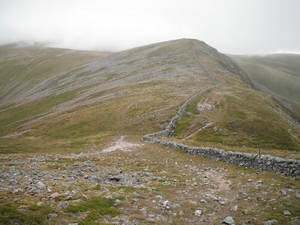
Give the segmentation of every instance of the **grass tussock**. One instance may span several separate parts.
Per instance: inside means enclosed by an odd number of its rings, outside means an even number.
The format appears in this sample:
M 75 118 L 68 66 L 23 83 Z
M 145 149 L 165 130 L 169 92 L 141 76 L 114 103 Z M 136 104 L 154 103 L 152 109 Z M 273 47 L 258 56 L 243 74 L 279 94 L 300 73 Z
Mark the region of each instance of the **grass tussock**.
M 96 221 L 98 220 L 103 216 L 108 215 L 113 217 L 119 215 L 120 211 L 116 208 L 114 206 L 114 200 L 112 199 L 105 198 L 96 196 L 91 198 L 84 202 L 80 203 L 79 204 L 70 206 L 66 211 L 66 212 L 71 213 L 77 213 L 88 212 L 87 216 L 80 221 L 79 224 L 100 224 Z
M 47 220 L 47 218 L 49 214 L 54 212 L 54 211 L 51 207 L 44 205 L 40 206 L 34 205 L 29 206 L 26 210 L 27 211 L 22 211 L 18 210 L 16 205 L 13 205 L 9 203 L 5 203 L 0 206 L 0 224 L 2 225 L 15 224 L 30 225 L 34 225 L 45 224 Z

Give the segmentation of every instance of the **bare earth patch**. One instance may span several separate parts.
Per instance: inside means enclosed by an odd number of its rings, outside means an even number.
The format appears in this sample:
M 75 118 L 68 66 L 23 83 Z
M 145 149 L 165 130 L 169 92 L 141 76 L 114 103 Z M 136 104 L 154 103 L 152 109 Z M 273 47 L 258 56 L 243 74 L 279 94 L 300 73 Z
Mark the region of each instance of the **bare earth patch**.
M 113 146 L 107 148 L 101 151 L 103 153 L 109 153 L 115 151 L 131 151 L 133 147 L 134 148 L 142 146 L 142 144 L 138 144 L 124 141 L 125 137 L 123 136 L 121 136 L 116 142 Z

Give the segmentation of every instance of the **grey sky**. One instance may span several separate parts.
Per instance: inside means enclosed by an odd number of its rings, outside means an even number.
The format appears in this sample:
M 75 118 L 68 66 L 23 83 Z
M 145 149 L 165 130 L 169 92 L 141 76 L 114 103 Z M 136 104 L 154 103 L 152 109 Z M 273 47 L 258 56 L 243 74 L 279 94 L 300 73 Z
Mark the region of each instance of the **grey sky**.
M 23 41 L 31 41 L 52 43 L 53 46 L 78 49 L 110 50 L 115 51 L 172 39 L 187 38 L 194 38 L 202 40 L 221 51 L 228 53 L 242 53 L 246 54 L 265 53 L 278 51 L 291 52 L 300 52 L 300 0 L 0 0 L 0 44 Z

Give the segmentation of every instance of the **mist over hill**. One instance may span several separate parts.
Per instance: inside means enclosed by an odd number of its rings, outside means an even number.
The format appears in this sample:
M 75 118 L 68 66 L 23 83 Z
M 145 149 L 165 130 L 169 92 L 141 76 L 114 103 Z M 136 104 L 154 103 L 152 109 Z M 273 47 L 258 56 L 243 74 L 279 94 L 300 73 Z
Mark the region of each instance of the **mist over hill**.
M 281 103 L 285 107 L 289 110 L 293 117 L 299 121 L 300 121 L 300 55 L 296 54 L 270 54 L 272 55 L 260 56 L 231 56 L 247 73 L 255 85 L 257 89 L 271 95 Z

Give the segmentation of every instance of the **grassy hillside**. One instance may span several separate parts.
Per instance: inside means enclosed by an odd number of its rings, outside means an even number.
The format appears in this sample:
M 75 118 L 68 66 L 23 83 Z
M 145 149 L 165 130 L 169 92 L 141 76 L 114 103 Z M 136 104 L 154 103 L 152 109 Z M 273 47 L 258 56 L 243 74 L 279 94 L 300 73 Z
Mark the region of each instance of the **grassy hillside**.
M 300 55 L 290 54 L 271 54 L 273 55 L 259 56 L 231 56 L 247 73 L 251 79 L 258 89 L 266 93 L 271 95 L 277 99 L 280 103 L 290 110 L 294 118 L 300 121 Z
M 128 135 L 141 138 L 145 134 L 163 129 L 183 102 L 199 91 L 211 85 L 220 84 L 219 88 L 210 92 L 203 98 L 199 99 L 189 106 L 187 115 L 179 123 L 175 137 L 197 145 L 219 146 L 226 149 L 235 146 L 237 151 L 241 147 L 258 148 L 271 149 L 299 151 L 299 133 L 288 124 L 277 112 L 272 99 L 252 89 L 242 81 L 239 69 L 231 60 L 203 42 L 186 39 L 160 43 L 111 54 L 36 47 L 1 47 L 0 75 L 2 79 L 0 101 L 1 110 L 0 115 L 0 149 L 1 153 L 80 151 L 104 145 L 119 136 Z M 202 102 L 211 106 L 209 110 L 205 108 L 201 112 L 197 107 Z
M 228 150 L 267 154 L 296 159 L 300 158 L 299 132 L 281 114 L 282 107 L 268 95 L 251 88 L 247 77 L 236 64 L 213 48 L 200 41 L 184 39 L 160 43 L 115 53 L 86 52 L 52 48 L 4 46 L 0 50 L 0 224 L 199 224 L 219 224 L 230 215 L 237 224 L 260 224 L 273 219 L 280 224 L 293 224 L 299 222 L 300 179 L 247 168 L 189 154 L 180 150 L 143 142 L 142 137 L 147 134 L 163 130 L 184 103 L 197 93 L 210 87 L 215 87 L 192 101 L 187 107 L 173 135 L 165 138 L 191 145 L 218 147 Z

